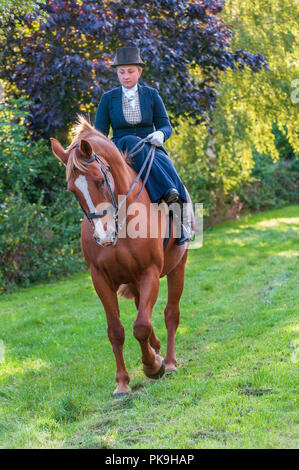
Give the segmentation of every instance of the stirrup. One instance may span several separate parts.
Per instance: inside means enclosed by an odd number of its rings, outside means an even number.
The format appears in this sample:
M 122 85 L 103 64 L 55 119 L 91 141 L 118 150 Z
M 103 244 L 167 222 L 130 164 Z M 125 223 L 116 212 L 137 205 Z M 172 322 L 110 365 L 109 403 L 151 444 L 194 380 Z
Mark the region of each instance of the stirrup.
M 181 237 L 176 239 L 175 244 L 178 245 L 183 245 L 183 244 L 192 240 L 192 229 L 190 224 L 188 220 L 186 219 L 181 222 Z
M 192 230 L 191 221 L 189 221 L 188 216 L 188 215 L 184 213 L 183 202 L 181 205 L 180 226 L 181 235 L 178 239 L 177 237 L 175 243 L 177 245 L 182 245 L 187 242 L 189 242 L 192 238 Z

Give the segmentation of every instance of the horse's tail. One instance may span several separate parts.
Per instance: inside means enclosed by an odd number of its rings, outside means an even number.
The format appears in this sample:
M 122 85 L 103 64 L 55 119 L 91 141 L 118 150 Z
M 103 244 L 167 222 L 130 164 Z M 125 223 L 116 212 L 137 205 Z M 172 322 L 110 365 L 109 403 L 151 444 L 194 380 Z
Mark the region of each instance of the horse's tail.
M 117 292 L 118 295 L 123 297 L 127 299 L 134 299 L 134 296 L 131 289 L 130 288 L 130 284 L 121 284 Z

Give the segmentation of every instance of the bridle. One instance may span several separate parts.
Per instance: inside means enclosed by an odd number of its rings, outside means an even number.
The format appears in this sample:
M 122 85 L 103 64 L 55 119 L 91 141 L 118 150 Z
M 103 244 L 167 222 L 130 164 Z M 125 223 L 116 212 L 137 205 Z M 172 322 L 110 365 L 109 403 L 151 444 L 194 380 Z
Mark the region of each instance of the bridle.
M 87 212 L 78 200 L 82 210 L 89 221 L 93 225 L 93 219 L 103 218 L 109 211 L 113 211 L 113 217 L 117 226 L 116 237 L 118 236 L 118 230 L 121 230 L 125 222 L 127 215 L 127 213 L 120 223 L 118 219 L 119 212 L 121 207 L 133 190 L 140 178 L 148 162 L 149 162 L 148 168 L 141 187 L 135 199 L 135 203 L 140 195 L 147 181 L 152 165 L 155 153 L 155 146 L 152 144 L 140 170 L 130 188 L 128 192 L 118 205 L 113 191 L 108 173 L 110 170 L 110 165 L 104 163 L 95 152 L 92 157 L 85 162 L 87 165 L 95 161 L 97 162 L 104 176 L 109 192 L 111 200 L 110 206 L 99 212 Z M 134 156 L 142 150 L 148 140 L 144 138 L 137 143 L 130 152 L 130 157 Z M 70 150 L 80 147 L 78 143 Z

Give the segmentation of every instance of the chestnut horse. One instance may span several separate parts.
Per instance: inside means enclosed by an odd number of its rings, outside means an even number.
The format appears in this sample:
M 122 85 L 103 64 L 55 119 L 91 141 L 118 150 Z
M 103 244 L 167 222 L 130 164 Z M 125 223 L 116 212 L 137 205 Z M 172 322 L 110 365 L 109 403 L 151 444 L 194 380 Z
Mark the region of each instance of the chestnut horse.
M 136 173 L 128 163 L 126 155 L 121 154 L 113 142 L 90 125 L 83 117 L 79 116 L 77 124 L 73 130 L 73 141 L 66 151 L 56 139 L 50 138 L 53 153 L 66 167 L 68 190 L 74 193 L 85 214 L 82 224 L 81 235 L 81 245 L 83 254 L 90 269 L 94 287 L 105 309 L 108 327 L 108 335 L 116 359 L 116 377 L 117 387 L 113 395 L 119 396 L 130 392 L 129 384 L 130 380 L 123 357 L 123 348 L 125 337 L 124 327 L 121 322 L 117 294 L 134 299 L 138 312 L 133 328 L 134 337 L 139 341 L 142 353 L 143 370 L 146 376 L 155 379 L 161 377 L 165 371 L 175 371 L 177 364 L 175 353 L 175 335 L 179 322 L 179 302 L 183 291 L 185 267 L 188 250 L 187 244 L 181 246 L 175 244 L 172 230 L 166 250 L 163 246 L 166 224 L 160 210 L 150 210 L 151 202 L 145 187 L 139 195 L 138 210 L 143 206 L 146 210 L 142 215 L 141 225 L 148 227 L 145 235 L 135 237 L 121 236 L 121 232 L 134 223 L 133 214 L 131 209 L 142 186 L 141 180 L 133 184 L 136 179 Z M 152 311 L 158 296 L 160 279 L 167 274 L 168 300 L 165 310 L 165 322 L 167 330 L 167 350 L 164 361 L 160 353 L 160 342 L 154 332 L 152 324 Z M 123 228 L 115 215 L 120 217 L 116 201 L 118 195 L 127 195 L 126 204 L 130 209 L 122 220 Z M 157 223 L 156 211 L 160 214 L 158 221 L 158 233 L 153 237 L 147 236 L 150 227 Z

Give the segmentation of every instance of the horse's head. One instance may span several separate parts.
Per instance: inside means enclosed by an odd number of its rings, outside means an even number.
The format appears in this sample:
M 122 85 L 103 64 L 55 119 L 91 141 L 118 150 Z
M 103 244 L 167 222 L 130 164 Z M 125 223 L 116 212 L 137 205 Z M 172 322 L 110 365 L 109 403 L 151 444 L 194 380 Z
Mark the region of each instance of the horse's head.
M 94 231 L 93 237 L 98 244 L 104 247 L 114 245 L 117 240 L 116 221 L 117 207 L 114 195 L 114 181 L 110 171 L 110 167 L 102 158 L 95 154 L 89 140 L 82 139 L 75 145 L 66 150 L 62 146 L 56 139 L 50 138 L 53 154 L 66 166 L 67 182 L 67 187 L 75 196 L 79 202 L 86 216 L 93 225 Z

